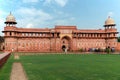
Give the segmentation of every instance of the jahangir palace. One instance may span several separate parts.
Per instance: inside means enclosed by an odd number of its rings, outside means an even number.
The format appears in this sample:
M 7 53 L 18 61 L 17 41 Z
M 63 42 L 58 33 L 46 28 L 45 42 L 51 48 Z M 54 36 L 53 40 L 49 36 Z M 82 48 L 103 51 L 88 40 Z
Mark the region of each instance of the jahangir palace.
M 16 21 L 14 16 L 10 13 L 7 17 L 5 22 L 6 26 L 4 28 L 4 32 L 3 30 L 5 41 L 5 51 L 11 51 L 13 48 L 15 52 L 62 52 L 64 48 L 67 48 L 69 52 L 70 51 L 77 51 L 81 49 L 89 50 L 91 48 L 98 48 L 105 49 L 106 47 L 110 47 L 110 48 L 114 47 L 116 50 L 117 46 L 117 35 L 118 33 L 116 28 L 115 27 L 116 25 L 113 19 L 109 17 L 108 18 L 105 22 L 104 27 L 104 29 L 92 29 L 94 30 L 88 29 L 86 30 L 82 29 L 78 29 L 77 26 L 56 26 L 53 28 L 20 28 L 16 27 L 17 22 Z

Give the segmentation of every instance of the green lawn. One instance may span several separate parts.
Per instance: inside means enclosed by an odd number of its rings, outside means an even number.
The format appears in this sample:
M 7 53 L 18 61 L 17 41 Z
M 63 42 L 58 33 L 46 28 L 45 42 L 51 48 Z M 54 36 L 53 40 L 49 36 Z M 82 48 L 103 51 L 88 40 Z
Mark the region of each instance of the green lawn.
M 0 55 L 1 54 L 4 52 L 0 51 Z
M 9 80 L 12 66 L 13 62 L 14 62 L 18 61 L 22 63 L 25 70 L 29 79 L 30 80 L 120 80 L 120 55 L 107 55 L 91 54 L 82 55 L 75 54 L 65 55 L 61 54 L 63 55 L 44 55 L 20 56 L 20 60 L 13 60 L 13 56 L 11 56 L 5 65 L 0 70 L 0 80 Z
M 13 61 L 14 63 L 13 56 L 11 56 L 7 61 L 1 69 L 0 67 L 0 80 L 9 80 L 12 67 Z
M 20 58 L 20 62 L 22 63 L 25 70 L 29 79 L 30 80 L 120 80 L 120 55 L 102 55 L 96 54 L 84 55 L 80 55 L 74 54 L 76 55 L 70 54 L 72 55 L 44 55 L 26 56 L 21 56 Z

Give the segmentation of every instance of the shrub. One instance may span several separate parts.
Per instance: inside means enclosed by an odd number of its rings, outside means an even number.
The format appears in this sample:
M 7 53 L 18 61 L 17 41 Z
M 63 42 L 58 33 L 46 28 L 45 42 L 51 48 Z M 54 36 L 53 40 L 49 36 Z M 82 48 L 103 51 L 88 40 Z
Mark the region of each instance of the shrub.
M 78 50 L 81 52 L 83 52 L 83 49 L 81 48 Z
M 110 54 L 111 50 L 110 48 L 106 48 L 107 55 L 108 54 Z

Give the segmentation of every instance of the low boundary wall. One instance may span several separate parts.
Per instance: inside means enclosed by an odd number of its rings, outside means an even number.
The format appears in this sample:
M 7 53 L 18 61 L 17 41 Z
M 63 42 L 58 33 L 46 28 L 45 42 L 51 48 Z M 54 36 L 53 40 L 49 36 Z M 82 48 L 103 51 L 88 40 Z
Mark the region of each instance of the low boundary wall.
M 3 65 L 7 60 L 11 54 L 10 52 L 6 52 L 8 53 L 4 53 L 0 54 L 0 69 Z

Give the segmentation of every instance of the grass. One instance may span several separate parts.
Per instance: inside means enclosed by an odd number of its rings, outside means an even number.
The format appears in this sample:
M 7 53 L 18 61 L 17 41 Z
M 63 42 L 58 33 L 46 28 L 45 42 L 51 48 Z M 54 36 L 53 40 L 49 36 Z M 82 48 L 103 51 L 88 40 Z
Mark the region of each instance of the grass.
M 49 55 L 38 55 L 20 56 L 20 60 L 14 60 L 12 55 L 5 65 L 0 70 L 0 80 L 9 80 L 12 66 L 13 62 L 19 61 L 20 62 L 21 62 L 27 75 L 29 79 L 30 80 L 120 80 L 120 55 L 115 55 L 107 54 L 103 55 L 95 54 L 83 54 L 79 55 L 77 54 L 63 55 L 58 54 L 52 55 L 47 54 Z
M 26 56 L 21 56 L 20 58 L 20 62 L 22 63 L 25 70 L 29 79 L 30 80 L 120 80 L 120 55 L 99 55 L 95 54 L 87 55 L 77 55 L 70 54 L 72 55 L 44 55 Z
M 0 55 L 1 54 L 4 52 L 0 51 Z
M 10 79 L 10 75 L 12 67 L 12 65 L 14 61 L 12 55 L 7 61 L 1 69 L 0 67 L 0 80 L 9 80 Z

